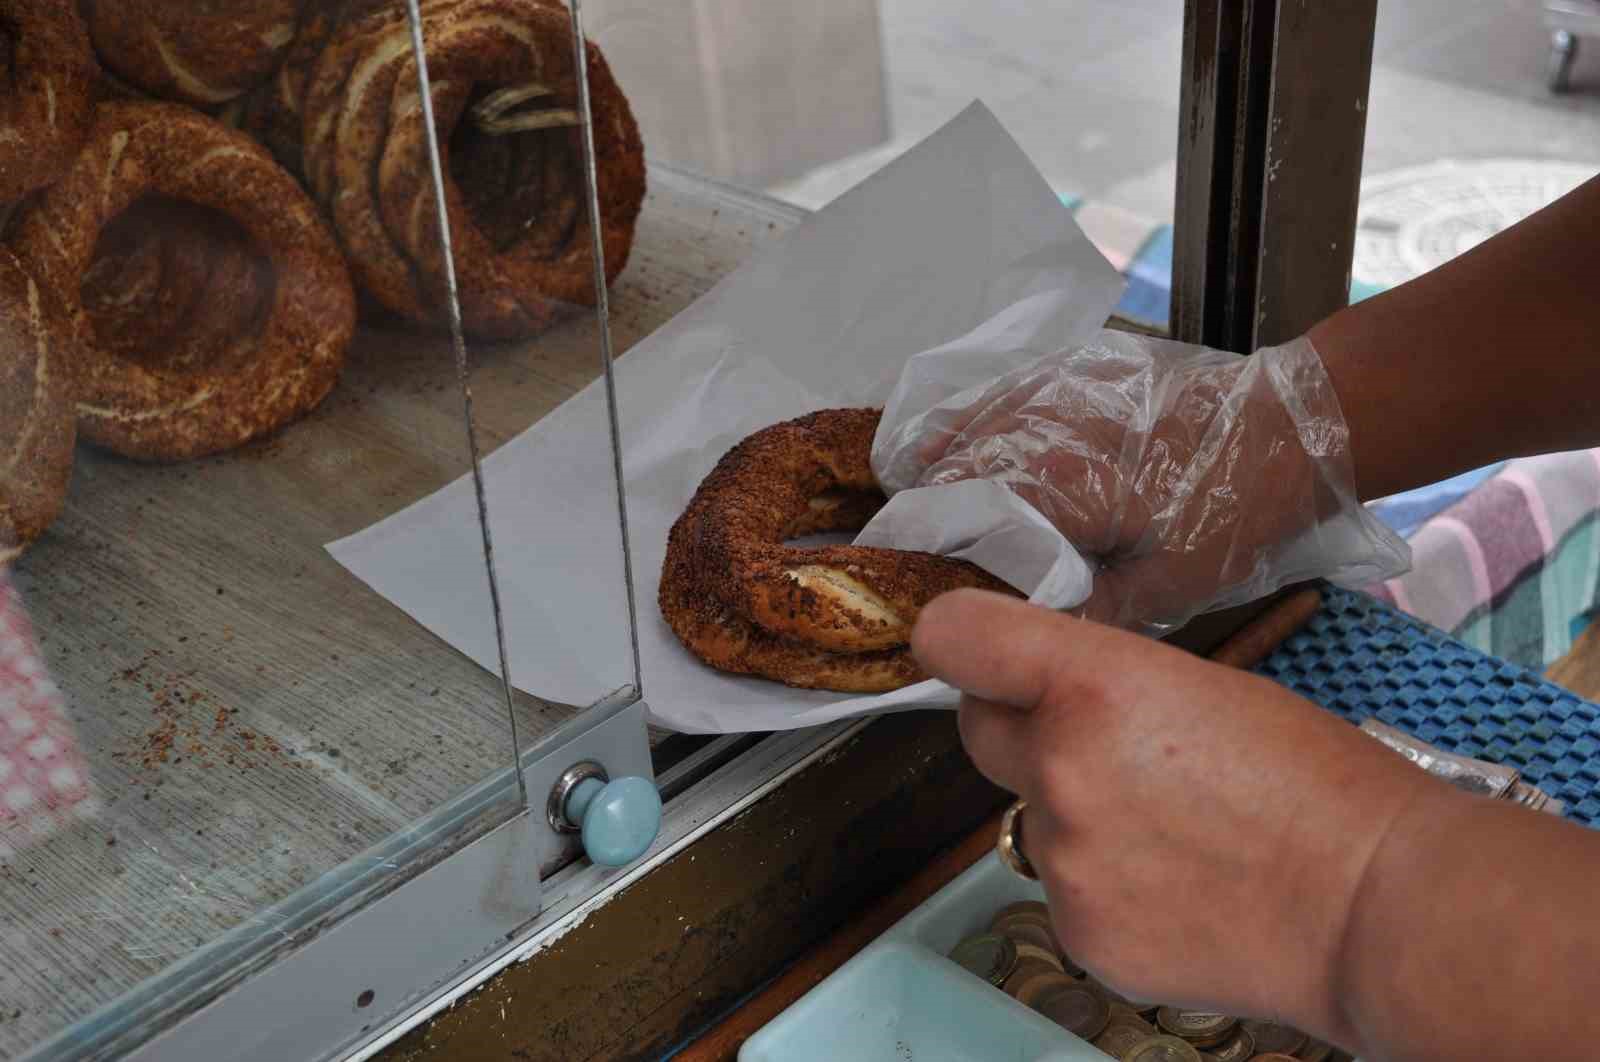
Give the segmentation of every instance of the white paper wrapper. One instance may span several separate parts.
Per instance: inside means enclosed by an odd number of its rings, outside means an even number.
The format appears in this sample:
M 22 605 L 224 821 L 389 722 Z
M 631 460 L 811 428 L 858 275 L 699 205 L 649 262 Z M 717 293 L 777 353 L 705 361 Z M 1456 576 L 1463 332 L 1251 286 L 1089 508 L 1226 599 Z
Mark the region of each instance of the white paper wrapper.
M 883 696 L 846 696 L 719 674 L 688 655 L 661 619 L 655 601 L 668 531 L 711 466 L 741 438 L 768 425 L 826 407 L 884 405 L 899 386 L 903 408 L 941 399 L 1021 362 L 1084 342 L 1104 323 L 1125 283 L 1085 237 L 1035 168 L 985 107 L 975 103 L 934 135 L 746 262 L 690 308 L 632 349 L 617 367 L 644 690 L 654 723 L 689 732 L 766 731 L 821 724 L 853 715 L 956 703 L 951 690 L 931 682 Z M 609 453 L 604 444 L 604 391 L 598 382 L 484 461 L 513 683 L 525 691 L 562 703 L 587 704 L 616 688 L 629 667 Z M 329 549 L 337 561 L 441 638 L 489 670 L 498 669 L 470 481 L 464 479 Z M 1002 488 L 982 483 L 902 493 L 862 532 L 862 543 L 957 553 L 1058 607 L 1076 604 L 1088 591 L 1088 570 L 1054 530 Z M 908 361 L 939 371 L 901 386 Z

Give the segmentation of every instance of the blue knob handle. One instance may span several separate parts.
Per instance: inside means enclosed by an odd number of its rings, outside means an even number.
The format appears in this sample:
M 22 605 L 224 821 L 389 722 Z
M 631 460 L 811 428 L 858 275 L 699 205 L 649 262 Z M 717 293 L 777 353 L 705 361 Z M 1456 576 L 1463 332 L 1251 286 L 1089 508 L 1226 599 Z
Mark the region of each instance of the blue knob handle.
M 649 779 L 633 776 L 602 783 L 598 778 L 587 778 L 574 787 L 567 801 L 566 813 L 570 821 L 581 824 L 581 837 L 586 852 L 591 861 L 601 866 L 620 867 L 632 862 L 645 853 L 658 834 L 661 822 L 662 806 L 658 791 Z

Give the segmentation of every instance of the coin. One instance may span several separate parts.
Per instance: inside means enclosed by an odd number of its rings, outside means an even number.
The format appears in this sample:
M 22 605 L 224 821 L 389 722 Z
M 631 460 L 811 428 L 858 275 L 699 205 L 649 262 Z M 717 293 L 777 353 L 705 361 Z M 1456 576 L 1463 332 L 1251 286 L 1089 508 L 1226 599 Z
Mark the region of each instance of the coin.
M 1059 950 L 1053 932 L 1046 926 L 1027 919 L 1011 919 L 991 931 L 1006 936 L 1019 943 L 1028 943 L 1049 951 L 1054 957 Z
M 1021 909 L 1005 909 L 990 921 L 989 932 L 1005 933 L 1018 926 L 1030 926 L 1044 929 L 1053 934 L 1053 923 L 1047 911 L 1041 907 L 1025 907 Z
M 1121 1059 L 1128 1050 L 1155 1035 L 1155 1031 L 1142 1021 L 1135 1025 L 1114 1017 L 1101 1034 L 1093 1040 L 1093 1044 L 1097 1049 L 1115 1058 Z
M 1011 940 L 1019 961 L 1024 960 L 1040 962 L 1046 964 L 1060 972 L 1065 972 L 1059 958 L 1052 949 L 1041 947 L 1035 944 L 1011 938 L 1005 938 Z
M 1050 924 L 1028 915 L 1017 915 L 998 922 L 989 932 L 997 932 L 1002 936 L 1044 948 L 1053 955 L 1061 956 L 1061 945 L 1056 944 L 1056 935 L 1050 928 Z
M 1254 1057 L 1256 1053 L 1255 1042 L 1249 1031 L 1241 1027 L 1235 1029 L 1231 1036 L 1209 1050 L 1219 1062 L 1246 1062 Z
M 1037 961 L 1019 961 L 1013 973 L 1002 986 L 1003 991 L 1014 998 L 1021 998 L 1022 993 L 1027 990 L 1027 986 L 1036 979 L 1046 976 L 1052 979 L 1064 976 L 1060 971 Z
M 1034 976 L 1019 987 L 1014 998 L 1025 1005 L 1036 1008 L 1036 1004 L 1048 994 L 1066 988 L 1078 987 L 1081 983 L 1076 981 L 1057 971 L 1052 971 Z
M 1048 925 L 1050 920 L 1048 908 L 1045 903 L 1037 901 L 1021 901 L 1003 906 L 994 916 L 990 924 L 990 930 L 998 933 L 1000 923 L 1014 916 L 1023 915 L 1042 920 L 1043 924 Z
M 1009 995 L 1016 997 L 1021 987 L 1031 978 L 1040 974 L 1061 975 L 1061 971 L 1055 967 L 1037 960 L 1019 960 L 1012 973 L 1001 987 Z
M 1032 911 L 1020 911 L 998 916 L 992 920 L 989 927 L 989 932 L 1000 933 L 1005 933 L 1014 927 L 1023 925 L 1046 928 L 1050 928 L 1052 923 L 1048 915 Z
M 1295 1055 L 1276 1052 L 1264 1053 L 1254 1055 L 1250 1062 L 1300 1062 Z
M 1188 1042 L 1180 1038 L 1168 1035 L 1156 1035 L 1140 1042 L 1127 1050 L 1121 1057 L 1121 1062 L 1200 1062 L 1199 1052 Z
M 1062 965 L 1063 971 L 1074 977 L 1080 978 L 1084 977 L 1086 972 L 1080 965 L 1076 963 L 1066 951 L 1058 946 L 1057 953 Z
M 1069 982 L 1068 986 L 1049 990 L 1040 996 L 1034 1006 L 1037 1011 L 1084 1040 L 1092 1040 L 1107 1028 L 1110 1016 L 1109 1006 L 1105 1000 L 1090 987 L 1079 982 Z
M 1050 931 L 1050 947 L 1061 962 L 1061 968 L 1076 977 L 1083 977 L 1083 968 L 1077 964 L 1061 942 L 1061 937 L 1056 936 L 1056 928 L 1052 926 L 1046 926 Z
M 949 954 L 951 959 L 970 972 L 996 986 L 1002 985 L 1011 974 L 1018 960 L 1016 946 L 1007 938 L 992 934 L 980 934 L 961 940 Z
M 1330 1045 L 1316 1040 L 1309 1040 L 1307 1044 L 1297 1052 L 1297 1057 L 1304 1062 L 1326 1062 L 1333 1050 Z
M 1167 1032 L 1180 1037 L 1199 1047 L 1210 1047 L 1226 1040 L 1237 1026 L 1237 1020 L 1231 1016 L 1209 1012 L 1186 1010 L 1174 1007 L 1161 1007 L 1158 1012 L 1157 1019 L 1159 1027 Z
M 1150 1027 L 1150 1035 L 1154 1035 L 1159 1031 L 1149 1024 L 1137 1010 L 1125 1002 L 1108 1000 L 1108 1005 L 1114 1022 L 1130 1023 Z
M 1254 1041 L 1257 1054 L 1274 1054 L 1293 1055 L 1307 1044 L 1307 1035 L 1292 1027 L 1271 1021 L 1248 1019 L 1242 1023 L 1244 1029 L 1249 1032 Z

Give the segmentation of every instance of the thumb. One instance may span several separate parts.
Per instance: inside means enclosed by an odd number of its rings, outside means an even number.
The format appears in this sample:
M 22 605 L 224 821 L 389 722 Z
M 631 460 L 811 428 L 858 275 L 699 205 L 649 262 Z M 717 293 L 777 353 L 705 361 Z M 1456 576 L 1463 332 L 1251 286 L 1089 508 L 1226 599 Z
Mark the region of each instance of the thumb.
M 1106 666 L 1108 657 L 1122 654 L 1127 639 L 1145 640 L 988 591 L 962 590 L 940 596 L 923 609 L 911 636 L 912 654 L 927 673 L 976 698 L 1021 709 L 1031 709 L 1048 695 L 1094 681 Z

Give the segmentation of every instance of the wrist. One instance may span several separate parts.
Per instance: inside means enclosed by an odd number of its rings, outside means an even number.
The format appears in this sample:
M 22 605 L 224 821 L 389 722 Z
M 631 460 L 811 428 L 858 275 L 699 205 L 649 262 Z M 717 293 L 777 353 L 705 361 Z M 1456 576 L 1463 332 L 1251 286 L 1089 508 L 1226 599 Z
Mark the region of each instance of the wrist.
M 1414 774 L 1413 784 L 1400 793 L 1348 897 L 1345 917 L 1328 973 L 1329 1036 L 1361 1057 L 1395 1045 L 1384 1031 L 1393 1024 L 1384 1016 L 1391 1000 L 1407 998 L 1405 990 L 1409 975 L 1402 960 L 1406 944 L 1432 901 L 1421 871 L 1448 860 L 1458 832 L 1478 809 L 1478 800 L 1410 767 Z

